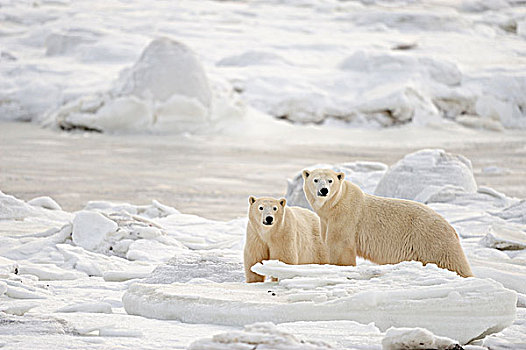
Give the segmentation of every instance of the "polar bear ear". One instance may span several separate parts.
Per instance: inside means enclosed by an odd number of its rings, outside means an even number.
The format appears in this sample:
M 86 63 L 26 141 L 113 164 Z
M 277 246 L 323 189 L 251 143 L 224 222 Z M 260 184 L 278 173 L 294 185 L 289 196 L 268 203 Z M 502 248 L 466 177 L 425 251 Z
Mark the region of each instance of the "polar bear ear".
M 308 178 L 310 176 L 310 172 L 307 170 L 303 170 L 302 175 L 304 179 Z
M 340 181 L 344 179 L 345 178 L 345 174 L 343 172 L 339 172 L 335 175 L 337 175 L 337 177 Z
M 280 198 L 279 201 L 280 205 L 283 207 L 285 207 L 287 200 L 284 198 Z
M 256 199 L 254 196 L 250 196 L 249 199 L 249 204 L 251 205 L 255 203 Z

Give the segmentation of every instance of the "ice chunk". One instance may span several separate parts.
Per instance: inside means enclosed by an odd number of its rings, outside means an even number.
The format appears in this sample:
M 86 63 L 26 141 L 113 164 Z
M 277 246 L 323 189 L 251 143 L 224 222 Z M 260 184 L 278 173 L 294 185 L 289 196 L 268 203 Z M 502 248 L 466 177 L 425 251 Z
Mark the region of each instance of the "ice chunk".
M 473 174 L 471 162 L 466 158 L 460 155 L 448 153 L 440 149 L 425 149 L 407 155 L 390 168 L 378 184 L 375 191 L 375 195 L 405 199 L 416 200 L 427 200 L 431 195 L 430 191 L 434 188 L 437 193 L 446 186 L 454 186 L 466 192 L 474 192 L 478 189 Z
M 0 278 L 5 278 L 9 276 L 9 274 L 13 273 L 18 272 L 18 266 L 17 262 L 7 258 L 0 256 Z
M 480 244 L 487 247 L 491 248 L 495 248 L 501 250 L 515 250 L 526 249 L 526 232 L 519 230 L 513 230 L 508 227 L 498 225 L 494 225 L 490 228 L 490 232 L 486 236 L 481 239 Z
M 62 210 L 62 209 L 59 204 L 50 197 L 48 196 L 41 196 L 43 197 L 38 197 L 31 200 L 26 203 L 33 206 L 43 207 L 42 208 L 53 210 Z
M 209 282 L 243 282 L 244 278 L 242 258 L 238 252 L 228 254 L 227 252 L 219 250 L 214 250 L 201 253 L 190 251 L 183 254 L 179 253 L 166 263 L 158 266 L 155 269 L 144 281 L 145 283 L 168 284 L 175 282 L 186 282 L 198 279 L 205 279 Z
M 330 344 L 320 341 L 300 340 L 292 334 L 280 330 L 273 324 L 269 322 L 267 323 L 257 323 L 245 326 L 242 331 L 233 331 L 215 335 L 210 339 L 204 339 L 196 341 L 189 346 L 188 350 L 228 350 L 232 349 L 245 350 L 249 350 L 257 348 L 266 348 L 276 350 L 322 350 L 335 349 Z
M 19 274 L 28 274 L 32 275 L 37 276 L 39 280 L 72 280 L 83 277 L 87 277 L 85 273 L 81 273 L 77 271 L 66 270 L 58 267 L 52 264 L 40 264 L 22 263 L 19 268 Z
M 407 349 L 416 350 L 420 349 L 424 350 L 428 349 L 445 350 L 450 350 L 461 349 L 457 342 L 452 339 L 444 337 L 438 337 L 426 329 L 420 328 L 390 328 L 385 332 L 385 336 L 382 342 L 382 350 L 402 350 Z
M 151 269 L 145 269 L 141 271 L 132 271 L 112 270 L 103 272 L 103 277 L 105 281 L 110 281 L 117 282 L 126 281 L 132 279 L 143 278 L 148 277 L 151 273 Z
M 382 331 L 392 327 L 423 327 L 438 335 L 455 339 L 464 344 L 487 333 L 495 332 L 511 324 L 515 318 L 517 297 L 516 293 L 491 280 L 472 278 L 462 278 L 453 273 L 430 264 L 423 268 L 420 263 L 406 262 L 395 265 L 346 267 L 306 265 L 291 266 L 273 261 L 252 267 L 259 274 L 280 278 L 279 284 L 273 283 L 246 284 L 236 283 L 151 285 L 138 283 L 131 285 L 123 297 L 123 305 L 129 314 L 161 319 L 173 319 L 189 323 L 210 323 L 237 326 L 258 322 L 270 321 L 278 323 L 300 321 L 351 320 L 363 323 L 374 322 Z M 322 301 L 319 297 L 319 293 L 326 294 Z M 303 294 L 306 298 L 298 299 L 294 297 Z
M 109 219 L 100 213 L 92 211 L 80 211 L 75 216 L 73 223 L 72 239 L 75 244 L 88 250 L 96 250 L 108 235 L 116 231 L 118 227 L 117 223 Z
M 460 347 L 456 341 L 445 337 L 439 337 L 425 329 L 419 328 L 389 328 L 386 333 L 384 338 L 382 341 L 382 350 L 401 350 L 408 349 L 415 350 L 422 349 L 451 350 L 460 349 Z
M 65 306 L 55 311 L 61 313 L 81 312 L 92 313 L 105 313 L 107 314 L 112 313 L 112 308 L 110 304 L 105 302 L 86 302 L 88 303 L 73 304 Z
M 197 99 L 204 107 L 209 107 L 211 102 L 211 93 L 207 78 L 203 68 L 195 53 L 187 46 L 182 43 L 166 38 L 159 38 L 152 41 L 145 49 L 139 59 L 131 69 L 122 72 L 117 85 L 116 92 L 121 95 L 132 95 L 144 98 L 152 98 L 159 101 L 165 101 L 175 94 Z
M 513 204 L 508 207 L 501 210 L 502 211 L 491 213 L 494 215 L 501 218 L 509 221 L 518 223 L 522 224 L 526 224 L 526 200 L 522 200 Z
M 237 100 L 226 91 L 217 83 L 211 88 L 201 63 L 194 52 L 184 44 L 167 38 L 159 38 L 152 41 L 144 50 L 140 58 L 131 68 L 122 70 L 112 89 L 105 93 L 83 96 L 64 105 L 49 113 L 48 120 L 51 124 L 58 124 L 62 129 L 82 128 L 90 130 L 117 132 L 142 132 L 146 131 L 167 132 L 198 132 L 211 127 L 213 123 L 241 116 L 244 112 Z
M 9 219 L 14 220 L 22 219 L 28 216 L 33 216 L 37 215 L 37 210 L 23 201 L 18 199 L 13 196 L 4 194 L 0 190 L 0 220 L 5 220 Z

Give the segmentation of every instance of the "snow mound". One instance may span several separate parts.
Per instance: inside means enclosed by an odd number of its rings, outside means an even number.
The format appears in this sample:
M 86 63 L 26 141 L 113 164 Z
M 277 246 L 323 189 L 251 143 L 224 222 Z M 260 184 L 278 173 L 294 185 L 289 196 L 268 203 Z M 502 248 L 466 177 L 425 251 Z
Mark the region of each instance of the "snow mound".
M 100 245 L 106 237 L 112 233 L 115 233 L 118 227 L 117 223 L 96 212 L 82 211 L 75 215 L 73 222 L 72 235 L 72 240 L 76 245 L 92 251 L 98 249 Z
M 188 323 L 210 323 L 237 326 L 258 322 L 272 321 L 277 323 L 303 321 L 353 320 L 362 323 L 374 322 L 382 331 L 392 327 L 422 327 L 438 335 L 455 339 L 463 344 L 487 334 L 499 331 L 514 322 L 516 310 L 517 294 L 513 291 L 503 288 L 501 284 L 488 279 L 462 278 L 449 271 L 440 269 L 433 265 L 422 266 L 419 262 L 405 262 L 395 265 L 344 267 L 325 265 L 306 265 L 294 266 L 275 261 L 255 265 L 252 269 L 259 274 L 280 278 L 278 283 L 245 284 L 241 283 L 184 284 L 158 285 L 137 283 L 130 286 L 123 297 L 123 304 L 127 313 L 152 318 L 177 320 Z
M 433 196 L 438 194 L 445 189 L 452 189 L 456 191 L 473 193 L 477 191 L 477 185 L 473 175 L 471 162 L 466 158 L 460 155 L 448 153 L 440 149 L 425 149 L 407 155 L 390 168 L 379 182 L 377 186 L 374 194 L 380 196 L 414 200 L 426 203 L 433 201 Z
M 388 167 L 384 163 L 377 162 L 357 161 L 359 162 L 346 163 L 333 165 L 319 164 L 307 167 L 306 169 L 329 168 L 338 172 L 344 172 L 347 179 L 351 181 L 367 193 L 373 194 L 378 182 L 386 172 Z M 288 180 L 286 196 L 287 202 L 290 206 L 297 206 L 312 209 L 305 196 L 303 189 L 303 180 L 302 173 L 300 170 L 293 178 Z
M 423 57 L 415 57 L 401 54 L 375 53 L 360 50 L 344 60 L 339 67 L 343 70 L 348 70 L 362 72 L 366 72 L 370 74 L 374 74 L 380 71 L 384 74 L 401 72 L 405 75 L 420 74 L 439 83 L 451 86 L 455 86 L 460 84 L 462 79 L 462 75 L 459 69 L 454 63 L 443 61 L 439 61 L 431 58 Z
M 423 350 L 427 349 L 446 350 L 460 350 L 461 348 L 456 341 L 445 337 L 437 337 L 432 333 L 425 329 L 419 328 L 392 328 L 388 329 L 382 342 L 382 350 L 403 350 L 408 349 L 417 350 L 421 349 Z
M 197 132 L 214 126 L 214 122 L 220 119 L 241 117 L 241 110 L 231 98 L 228 91 L 224 91 L 224 86 L 219 85 L 211 87 L 202 65 L 194 52 L 184 44 L 167 38 L 154 39 L 145 49 L 137 62 L 130 68 L 122 70 L 112 89 L 103 94 L 82 97 L 67 104 L 50 113 L 48 119 L 51 123 L 55 123 L 62 129 L 70 129 L 79 128 L 91 130 L 114 132 L 141 132 L 145 131 L 168 132 Z
M 496 216 L 508 221 L 515 222 L 521 224 L 526 224 L 526 200 L 522 200 L 518 202 L 513 204 L 506 208 L 505 208 L 498 212 L 492 214 Z
M 33 206 L 41 207 L 46 209 L 55 210 L 62 210 L 62 209 L 58 203 L 50 197 L 48 196 L 41 196 L 43 197 L 38 197 L 31 200 L 26 203 Z
M 199 254 L 191 252 L 187 254 L 179 254 L 170 259 L 167 263 L 157 266 L 153 272 L 143 280 L 144 283 L 161 284 L 168 284 L 176 282 L 208 281 L 209 282 L 244 282 L 244 269 L 242 259 L 239 253 L 229 254 L 221 250 L 212 250 L 203 254 Z
M 58 313 L 71 313 L 76 312 L 97 313 L 104 313 L 108 314 L 112 313 L 112 308 L 110 304 L 105 302 L 90 302 L 86 303 L 67 305 L 55 311 Z
M 151 205 L 133 205 L 128 203 L 124 203 L 103 201 L 89 201 L 83 210 L 95 210 L 104 212 L 108 214 L 115 213 L 121 213 L 123 212 L 133 216 L 138 216 L 149 218 L 157 218 L 180 213 L 176 209 L 163 204 L 155 200 L 153 200 Z
M 480 244 L 489 248 L 493 248 L 501 250 L 519 250 L 526 249 L 526 232 L 522 231 L 518 229 L 513 230 L 508 227 L 502 226 L 493 225 L 490 229 L 489 233 L 481 239 Z
M 301 340 L 289 333 L 280 330 L 273 324 L 268 322 L 266 323 L 257 323 L 245 326 L 242 331 L 233 331 L 215 335 L 210 339 L 205 339 L 199 340 L 191 344 L 188 348 L 190 350 L 228 350 L 232 349 L 243 350 L 259 349 L 288 350 L 317 350 L 334 349 L 330 344 L 320 341 Z
M 123 70 L 117 84 L 120 84 L 115 91 L 120 95 L 132 95 L 143 98 L 152 98 L 159 101 L 166 101 L 173 95 L 181 95 L 198 101 L 205 107 L 209 107 L 211 103 L 211 92 L 207 77 L 201 64 L 193 51 L 184 44 L 165 38 L 161 38 L 152 41 L 145 49 L 139 59 L 132 68 Z
M 7 195 L 0 191 L 0 220 L 13 220 L 22 219 L 29 216 L 35 215 L 37 212 L 37 210 L 23 201 L 18 199 L 11 195 Z

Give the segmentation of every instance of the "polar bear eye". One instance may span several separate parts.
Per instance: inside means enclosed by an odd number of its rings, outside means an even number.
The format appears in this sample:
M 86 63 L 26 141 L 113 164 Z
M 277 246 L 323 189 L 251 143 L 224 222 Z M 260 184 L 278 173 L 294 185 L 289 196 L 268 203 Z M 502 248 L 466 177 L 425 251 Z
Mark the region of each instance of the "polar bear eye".
M 328 182 L 330 184 L 334 181 L 331 179 L 329 179 Z
M 318 179 L 314 179 L 314 181 L 313 179 L 314 183 L 318 183 Z
M 260 206 L 259 209 L 261 212 L 263 210 L 263 206 Z
M 274 211 L 277 211 L 278 209 L 275 205 L 273 208 Z

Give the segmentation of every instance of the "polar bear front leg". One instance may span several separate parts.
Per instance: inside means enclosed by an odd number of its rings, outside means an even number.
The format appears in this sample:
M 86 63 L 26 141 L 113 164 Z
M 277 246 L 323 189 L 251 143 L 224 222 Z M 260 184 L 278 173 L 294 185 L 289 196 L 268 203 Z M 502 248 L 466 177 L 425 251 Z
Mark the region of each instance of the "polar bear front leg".
M 264 282 L 266 276 L 259 275 L 251 271 L 251 267 L 257 263 L 269 259 L 269 250 L 267 245 L 258 239 L 254 239 L 252 240 L 247 240 L 244 251 L 244 265 L 246 281 L 247 283 L 260 282 Z
M 329 227 L 327 234 L 327 243 L 329 254 L 329 261 L 331 265 L 350 266 L 356 266 L 356 253 L 355 234 L 350 228 L 342 229 L 335 227 L 333 228 Z

